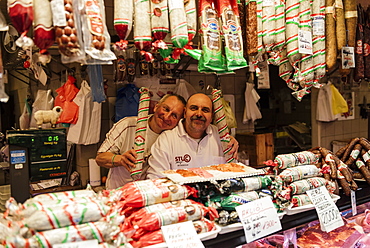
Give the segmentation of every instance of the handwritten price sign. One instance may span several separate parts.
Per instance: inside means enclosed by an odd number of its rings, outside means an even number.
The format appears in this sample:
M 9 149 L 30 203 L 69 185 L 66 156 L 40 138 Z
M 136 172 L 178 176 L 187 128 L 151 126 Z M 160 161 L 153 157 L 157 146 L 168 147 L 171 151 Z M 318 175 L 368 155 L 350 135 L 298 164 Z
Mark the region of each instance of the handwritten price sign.
M 53 248 L 98 248 L 98 240 L 88 240 L 84 241 L 74 242 L 70 243 L 58 244 L 53 245 Z
M 344 225 L 342 218 L 338 209 L 331 197 L 327 189 L 324 186 L 307 191 L 308 196 L 309 196 L 311 201 L 315 206 L 319 218 L 321 229 L 322 231 L 329 232 L 339 227 Z
M 270 197 L 265 197 L 236 207 L 236 210 L 243 225 L 246 239 L 247 243 L 261 238 L 265 236 L 278 231 L 282 229 L 280 221 L 275 208 Z
M 194 226 L 191 221 L 186 221 L 188 222 L 183 222 L 175 224 L 163 226 L 161 227 L 166 243 L 168 246 L 168 248 L 204 248 L 204 246 L 197 235 Z

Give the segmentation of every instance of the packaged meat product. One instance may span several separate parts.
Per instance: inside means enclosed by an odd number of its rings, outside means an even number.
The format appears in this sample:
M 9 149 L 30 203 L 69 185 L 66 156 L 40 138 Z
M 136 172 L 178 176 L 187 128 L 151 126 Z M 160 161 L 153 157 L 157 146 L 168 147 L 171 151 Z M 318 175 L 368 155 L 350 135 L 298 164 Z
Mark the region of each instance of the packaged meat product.
M 159 203 L 178 200 L 184 199 L 191 195 L 195 193 L 195 190 L 189 186 L 176 184 L 168 179 L 163 178 L 161 179 L 157 179 L 137 181 L 128 183 L 118 190 L 123 191 L 122 198 L 124 207 L 141 207 L 154 204 Z
M 245 37 L 246 43 L 246 47 L 245 47 L 247 55 L 252 56 L 253 56 L 257 55 L 258 49 L 258 44 L 257 39 L 258 41 L 257 26 L 257 5 L 256 0 L 246 0 L 245 5 L 246 3 L 246 12 L 245 16 L 246 20 L 246 30 L 247 36 Z
M 55 31 L 53 25 L 53 20 L 50 1 L 48 0 L 34 0 L 33 10 L 34 12 L 34 41 L 35 45 L 41 49 L 40 52 L 39 61 L 45 65 L 50 62 L 51 58 L 50 54 L 48 54 L 47 49 L 54 43 L 55 39 Z
M 155 40 L 153 43 L 153 47 L 156 49 L 162 48 L 163 49 L 167 49 L 166 44 L 164 40 L 167 35 L 168 35 L 169 31 L 168 9 L 168 4 L 167 0 L 162 0 L 164 1 L 150 1 L 151 19 L 151 28 L 153 36 Z
M 298 195 L 293 195 L 291 199 L 292 206 L 294 207 L 298 207 L 306 205 L 312 204 L 312 203 L 308 195 L 306 194 L 296 194 Z
M 189 42 L 188 37 L 187 22 L 184 4 L 184 0 L 169 0 L 168 3 L 169 12 L 171 39 L 174 46 L 178 48 L 182 48 Z
M 29 49 L 33 46 L 33 42 L 31 38 L 27 37 L 27 33 L 31 26 L 34 18 L 33 13 L 33 0 L 7 0 L 8 11 L 9 17 L 12 23 L 15 28 L 21 35 L 16 41 L 16 45 L 20 47 L 25 50 Z
M 263 1 L 261 0 L 256 0 L 256 4 L 257 4 L 256 8 L 257 22 L 257 47 L 258 53 L 263 54 L 265 51 L 263 43 L 263 34 L 264 36 L 263 27 Z
M 56 206 L 52 208 L 46 208 L 36 211 L 31 215 L 27 218 L 23 220 L 25 226 L 38 231 L 42 231 L 51 229 L 55 229 L 63 227 L 72 225 L 76 225 L 100 220 L 101 218 L 105 216 L 109 208 L 98 201 L 92 201 L 83 203 L 71 201 L 67 204 L 61 205 Z
M 263 43 L 267 53 L 268 52 L 271 51 L 273 46 L 275 45 L 275 30 L 276 26 L 275 11 L 275 1 L 263 1 L 262 10 L 262 17 L 263 37 Z
M 363 24 L 364 26 L 364 12 L 363 8 L 360 3 L 357 5 L 358 19 L 356 30 L 356 34 L 355 55 L 355 63 L 356 65 L 354 69 L 354 80 L 357 82 L 364 78 L 364 68 L 363 45 L 364 29 Z
M 275 44 L 273 48 L 272 47 L 273 51 L 277 51 L 279 53 L 284 48 L 286 36 L 285 34 L 286 30 L 285 25 L 285 1 L 283 0 L 278 0 L 277 2 L 276 0 L 275 13 Z
M 288 57 L 290 62 L 295 70 L 294 77 L 297 77 L 298 72 L 299 72 L 297 63 L 299 62 L 301 58 L 301 54 L 299 52 L 298 41 L 299 19 L 299 7 L 300 3 L 298 1 L 292 0 L 287 0 L 286 3 L 286 35 L 287 55 Z
M 118 225 L 111 224 L 105 221 L 100 221 L 98 222 L 91 222 L 83 224 L 78 225 L 74 225 L 56 229 L 38 232 L 31 237 L 27 239 L 18 236 L 14 236 L 8 239 L 6 242 L 9 247 L 24 248 L 24 247 L 37 248 L 41 247 L 44 248 L 52 248 L 56 244 L 60 244 L 81 241 L 88 240 L 97 239 L 99 243 L 112 241 L 119 231 Z
M 282 171 L 277 177 L 286 183 L 290 183 L 299 180 L 311 177 L 316 177 L 320 175 L 321 175 L 320 171 L 319 167 L 318 169 L 315 165 L 301 165 L 303 166 L 291 167 L 293 168 L 288 168 Z
M 114 28 L 116 32 L 120 39 L 120 41 L 115 44 L 116 47 L 121 50 L 125 50 L 127 47 L 128 41 L 126 40 L 130 33 L 132 29 L 133 20 L 134 6 L 134 1 L 132 0 L 115 0 L 114 3 Z
M 289 80 L 291 76 L 293 71 L 293 67 L 291 65 L 289 60 L 286 55 L 286 48 L 284 48 L 281 52 L 280 54 L 281 56 L 279 67 L 279 76 L 284 80 L 287 82 L 289 88 L 290 88 L 293 90 L 298 90 L 298 85 L 290 83 L 291 80 Z
M 272 179 L 268 176 L 257 176 L 253 177 L 239 178 L 225 180 L 220 182 L 216 184 L 217 189 L 219 190 L 221 194 L 229 194 L 233 192 L 244 192 L 258 190 L 264 188 L 266 188 L 271 185 L 272 181 Z
M 312 32 L 313 60 L 315 77 L 314 80 L 314 85 L 315 87 L 319 86 L 319 80 L 326 75 L 325 49 L 325 0 L 313 0 L 312 7 Z
M 24 204 L 31 204 L 35 202 L 45 201 L 50 200 L 57 200 L 72 199 L 75 197 L 96 197 L 96 193 L 93 191 L 91 187 L 83 190 L 67 191 L 41 194 L 27 200 L 26 200 Z
M 149 0 L 139 1 L 141 0 L 135 0 L 134 3 L 134 13 L 135 11 L 134 19 L 135 23 L 134 28 L 134 42 L 137 49 L 147 51 L 151 48 L 151 25 L 147 24 L 151 23 L 150 18 L 150 4 Z
M 246 67 L 247 64 L 243 56 L 243 46 L 242 35 L 239 18 L 239 14 L 238 9 L 237 2 L 233 0 L 218 0 L 220 1 L 215 1 L 219 17 L 222 24 L 222 31 L 224 38 L 225 50 L 226 64 L 228 70 L 234 70 Z
M 219 20 L 218 16 L 213 4 L 213 0 L 200 0 L 199 5 L 199 17 L 201 28 L 201 40 L 203 53 L 201 58 L 203 66 L 211 70 L 217 71 L 224 70 L 224 58 L 222 55 L 222 43 L 220 35 L 220 31 Z
M 84 49 L 87 55 L 86 64 L 92 65 L 95 64 L 112 64 L 112 60 L 115 60 L 116 58 L 115 54 L 111 51 L 110 46 L 110 36 L 106 24 L 104 1 L 102 0 L 79 0 L 79 8 L 81 15 L 81 19 L 82 29 L 84 44 Z
M 184 1 L 184 4 L 186 16 L 187 25 L 188 35 L 188 40 L 189 44 L 191 44 L 190 42 L 192 41 L 196 34 L 197 28 L 197 16 L 196 1 L 194 0 L 187 0 L 189 1 Z
M 324 178 L 320 177 L 311 177 L 313 178 L 309 178 L 293 182 L 294 183 L 289 184 L 289 188 L 291 189 L 291 194 L 293 195 L 305 193 L 307 190 L 320 187 L 326 185 L 326 181 Z
M 155 231 L 146 233 L 137 240 L 130 242 L 134 248 L 144 247 L 166 242 L 165 241 L 161 230 L 157 230 Z M 216 229 L 215 223 L 205 218 L 200 219 L 202 220 L 197 220 L 192 222 L 197 233 L 198 234 L 204 233 L 212 231 Z
M 153 213 L 145 213 L 141 216 L 136 215 L 134 221 L 130 217 L 125 219 L 123 228 L 124 232 L 135 231 L 134 235 L 132 237 L 133 239 L 137 239 L 147 232 L 157 230 L 161 228 L 161 226 L 168 225 L 191 220 L 198 220 L 202 218 L 206 215 L 212 220 L 218 217 L 217 211 L 211 207 L 206 207 L 201 204 L 197 203 L 179 207 L 172 208 Z
M 300 152 L 287 154 L 283 154 L 276 156 L 275 161 L 277 164 L 279 169 L 284 169 L 293 167 L 297 166 L 314 164 L 318 162 L 319 161 L 319 157 L 315 154 L 309 151 L 304 151 Z

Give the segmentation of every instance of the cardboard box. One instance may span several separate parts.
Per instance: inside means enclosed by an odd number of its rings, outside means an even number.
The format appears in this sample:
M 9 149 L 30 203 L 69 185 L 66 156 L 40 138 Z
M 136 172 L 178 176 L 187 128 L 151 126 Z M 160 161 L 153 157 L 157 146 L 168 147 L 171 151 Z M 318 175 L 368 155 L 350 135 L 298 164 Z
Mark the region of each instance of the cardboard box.
M 272 160 L 275 158 L 274 151 L 274 139 L 272 133 L 265 133 L 261 134 L 236 134 L 236 138 L 239 143 L 239 151 L 246 151 L 249 156 L 249 165 L 253 167 L 254 166 L 259 166 L 264 165 L 263 161 Z

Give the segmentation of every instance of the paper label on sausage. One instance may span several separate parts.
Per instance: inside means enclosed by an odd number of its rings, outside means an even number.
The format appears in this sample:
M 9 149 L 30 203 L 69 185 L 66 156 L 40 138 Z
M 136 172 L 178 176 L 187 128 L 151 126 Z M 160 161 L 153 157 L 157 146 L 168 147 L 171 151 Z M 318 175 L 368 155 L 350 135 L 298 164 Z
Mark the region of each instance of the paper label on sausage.
M 369 152 L 366 152 L 366 153 L 362 155 L 364 161 L 366 162 L 370 159 L 370 155 Z
M 336 0 L 335 2 L 335 6 L 336 8 L 340 8 L 343 9 L 343 1 L 341 0 Z
M 342 47 L 341 53 L 342 57 L 342 67 L 343 69 L 347 69 L 354 68 L 355 66 L 355 60 L 354 51 L 354 47 Z M 352 153 L 357 151 L 358 152 L 356 157 L 357 159 L 358 153 L 361 151 L 357 150 L 353 150 L 351 154 L 352 157 Z
M 67 21 L 65 15 L 64 0 L 52 0 L 51 3 L 51 7 L 53 15 L 53 25 L 56 26 L 62 27 L 67 26 Z
M 174 0 L 170 0 L 168 1 L 169 11 L 172 11 L 174 9 L 184 9 L 184 1 Z
M 298 32 L 298 37 L 299 53 L 306 54 L 311 54 L 313 53 L 312 48 L 312 35 L 310 31 L 300 30 Z
M 325 23 L 324 16 L 314 16 L 312 22 L 312 27 L 313 35 L 315 35 L 320 36 L 325 35 Z
M 345 19 L 353 18 L 357 18 L 358 17 L 357 12 L 358 11 L 345 11 Z

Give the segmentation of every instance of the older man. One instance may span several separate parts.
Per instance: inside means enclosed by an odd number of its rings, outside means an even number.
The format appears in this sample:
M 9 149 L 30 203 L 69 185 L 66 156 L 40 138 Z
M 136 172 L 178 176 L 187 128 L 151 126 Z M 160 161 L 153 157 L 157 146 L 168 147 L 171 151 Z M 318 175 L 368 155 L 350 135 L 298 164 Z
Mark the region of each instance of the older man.
M 211 99 L 205 94 L 199 93 L 193 95 L 189 98 L 185 108 L 184 119 L 180 121 L 177 127 L 171 130 L 163 132 L 157 139 L 153 145 L 151 151 L 151 155 L 149 158 L 149 166 L 147 178 L 151 178 L 164 177 L 160 172 L 170 169 L 180 169 L 193 168 L 216 164 L 225 163 L 225 159 L 217 127 L 211 124 L 213 115 L 213 107 Z M 234 152 L 234 158 L 238 152 Z
M 106 189 L 113 189 L 124 185 L 132 180 L 129 172 L 131 168 L 134 168 L 137 156 L 134 149 L 133 150 L 134 145 L 136 126 L 137 117 L 126 117 L 117 122 L 106 135 L 106 139 L 100 147 L 96 159 L 97 165 L 110 169 L 108 175 L 106 185 Z M 151 147 L 161 132 L 165 130 L 173 129 L 178 123 L 183 116 L 184 109 L 186 102 L 184 98 L 178 95 L 168 94 L 163 97 L 154 108 L 154 114 L 149 117 L 146 138 L 144 157 L 149 156 Z M 145 172 L 143 176 L 145 177 Z

